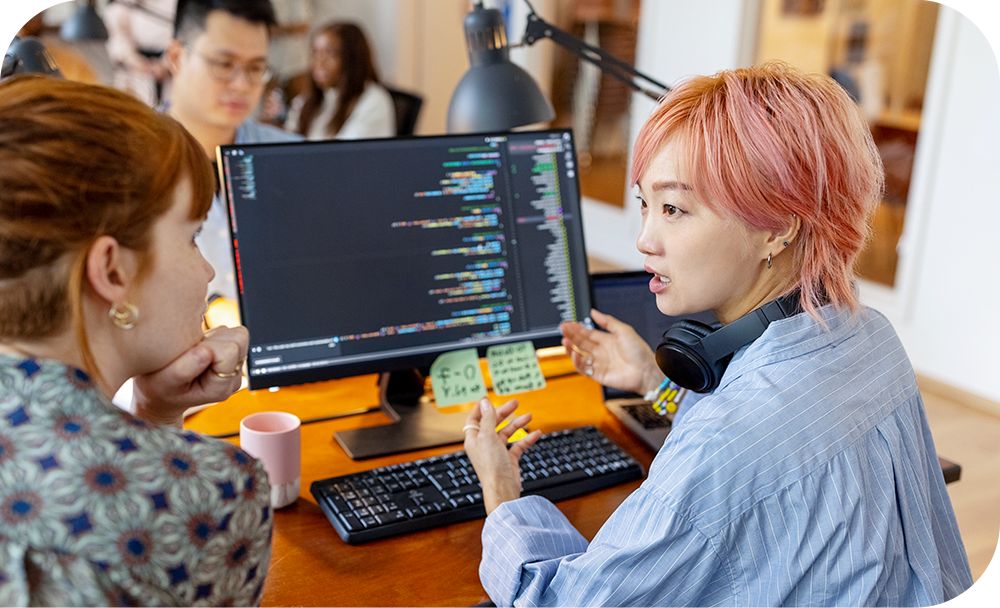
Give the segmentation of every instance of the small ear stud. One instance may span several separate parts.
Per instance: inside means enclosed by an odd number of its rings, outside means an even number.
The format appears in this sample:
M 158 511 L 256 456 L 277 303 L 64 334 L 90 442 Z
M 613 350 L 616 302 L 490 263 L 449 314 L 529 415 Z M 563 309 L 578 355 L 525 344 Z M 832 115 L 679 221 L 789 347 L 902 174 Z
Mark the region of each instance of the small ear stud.
M 786 240 L 782 242 L 784 247 L 788 247 L 790 243 L 790 242 Z

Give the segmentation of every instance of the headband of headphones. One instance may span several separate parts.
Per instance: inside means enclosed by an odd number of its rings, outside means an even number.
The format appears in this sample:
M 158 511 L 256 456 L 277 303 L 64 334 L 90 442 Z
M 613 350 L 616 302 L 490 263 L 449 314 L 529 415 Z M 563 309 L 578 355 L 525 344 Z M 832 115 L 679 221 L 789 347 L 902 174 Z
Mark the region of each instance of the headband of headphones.
M 736 351 L 760 337 L 771 322 L 790 317 L 801 312 L 799 305 L 799 294 L 797 290 L 751 311 L 733 322 L 718 328 L 695 320 L 681 320 L 674 324 L 664 333 L 663 340 L 656 350 L 656 361 L 661 370 L 673 383 L 698 393 L 710 392 L 717 388 L 732 356 Z

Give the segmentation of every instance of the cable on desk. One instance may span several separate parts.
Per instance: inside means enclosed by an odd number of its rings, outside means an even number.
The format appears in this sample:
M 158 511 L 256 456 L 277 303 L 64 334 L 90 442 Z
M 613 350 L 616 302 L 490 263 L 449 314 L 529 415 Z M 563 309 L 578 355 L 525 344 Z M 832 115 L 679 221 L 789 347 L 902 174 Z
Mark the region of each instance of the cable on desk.
M 356 409 L 320 417 L 309 418 L 300 420 L 300 426 L 333 420 L 350 416 L 373 412 L 380 409 L 380 405 L 372 405 Z M 205 434 L 205 436 L 213 438 L 222 439 L 239 436 L 240 432 L 238 431 L 232 432 L 213 434 Z

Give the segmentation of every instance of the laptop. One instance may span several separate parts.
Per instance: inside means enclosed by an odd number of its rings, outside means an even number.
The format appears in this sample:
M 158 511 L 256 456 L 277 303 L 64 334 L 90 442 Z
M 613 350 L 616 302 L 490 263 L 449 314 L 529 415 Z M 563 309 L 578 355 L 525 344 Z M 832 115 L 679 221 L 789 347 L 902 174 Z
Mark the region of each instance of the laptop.
M 661 341 L 663 334 L 677 318 L 664 315 L 657 309 L 654 295 L 649 292 L 650 274 L 644 271 L 628 271 L 591 274 L 592 301 L 595 308 L 611 315 L 632 326 L 654 351 Z M 653 409 L 651 403 L 639 395 L 608 387 L 602 387 L 605 407 L 645 444 L 655 452 L 659 450 L 670 430 L 672 418 L 670 414 L 662 416 Z M 716 321 L 710 312 L 684 317 L 711 323 Z M 686 399 L 698 398 L 697 394 L 689 393 Z

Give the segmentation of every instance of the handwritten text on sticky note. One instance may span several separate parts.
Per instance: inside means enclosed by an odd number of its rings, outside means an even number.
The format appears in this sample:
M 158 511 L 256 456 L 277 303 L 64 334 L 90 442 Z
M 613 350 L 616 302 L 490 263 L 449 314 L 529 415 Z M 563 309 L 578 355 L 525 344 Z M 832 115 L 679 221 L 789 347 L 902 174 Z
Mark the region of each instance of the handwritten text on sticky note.
M 499 395 L 505 395 L 528 391 L 541 389 L 546 386 L 545 379 L 541 371 L 533 344 L 529 341 L 510 344 L 490 346 L 487 350 L 487 361 L 492 380 L 494 392 Z
M 476 349 L 466 349 L 444 353 L 436 358 L 431 367 L 431 384 L 436 403 L 440 407 L 475 401 L 487 396 L 486 385 L 480 368 L 478 355 Z

